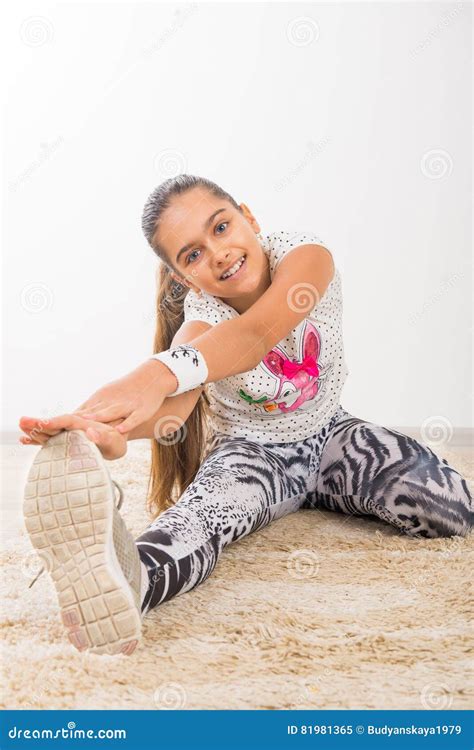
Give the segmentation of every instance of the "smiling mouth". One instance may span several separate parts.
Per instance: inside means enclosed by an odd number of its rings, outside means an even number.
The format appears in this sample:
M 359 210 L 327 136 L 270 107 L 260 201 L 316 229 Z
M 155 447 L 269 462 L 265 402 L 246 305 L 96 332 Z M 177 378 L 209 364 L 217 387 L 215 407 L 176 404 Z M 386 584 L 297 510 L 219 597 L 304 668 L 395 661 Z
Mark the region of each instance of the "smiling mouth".
M 238 264 L 240 264 L 239 268 L 233 273 L 229 276 L 225 277 L 221 276 L 220 279 L 222 281 L 226 281 L 235 277 L 239 275 L 246 262 L 246 254 L 245 254 L 236 262 L 238 263 L 234 264 L 233 268 Z

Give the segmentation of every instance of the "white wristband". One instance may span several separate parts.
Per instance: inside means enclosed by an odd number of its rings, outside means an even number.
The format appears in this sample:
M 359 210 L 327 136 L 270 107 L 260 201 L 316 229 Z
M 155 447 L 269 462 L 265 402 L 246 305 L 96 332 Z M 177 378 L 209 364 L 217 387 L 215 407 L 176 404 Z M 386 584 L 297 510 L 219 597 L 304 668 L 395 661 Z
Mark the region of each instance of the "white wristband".
M 169 395 L 175 396 L 192 389 L 199 385 L 204 385 L 208 374 L 208 369 L 204 358 L 201 352 L 197 349 L 189 345 L 179 345 L 179 346 L 154 354 L 151 358 L 159 360 L 165 364 L 173 373 L 176 377 L 178 382 L 178 389 Z

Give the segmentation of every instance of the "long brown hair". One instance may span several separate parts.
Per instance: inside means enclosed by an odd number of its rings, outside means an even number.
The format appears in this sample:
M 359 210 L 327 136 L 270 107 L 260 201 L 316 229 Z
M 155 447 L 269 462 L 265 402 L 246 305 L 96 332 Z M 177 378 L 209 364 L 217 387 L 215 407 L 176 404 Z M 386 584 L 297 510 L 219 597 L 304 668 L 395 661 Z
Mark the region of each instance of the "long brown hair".
M 184 300 L 189 290 L 187 286 L 179 284 L 172 278 L 171 271 L 182 277 L 178 270 L 171 266 L 165 251 L 153 238 L 164 212 L 170 205 L 174 197 L 197 187 L 205 188 L 215 196 L 229 202 L 241 212 L 241 208 L 227 192 L 208 179 L 192 175 L 182 174 L 162 182 L 148 197 L 142 215 L 142 228 L 148 242 L 160 260 L 157 276 L 156 327 L 153 345 L 153 354 L 169 349 L 176 333 L 184 321 Z M 167 442 L 166 438 L 152 439 L 151 467 L 146 507 L 149 514 L 155 518 L 176 502 L 194 478 L 205 455 L 209 424 L 209 401 L 205 385 L 196 405 L 186 422 Z

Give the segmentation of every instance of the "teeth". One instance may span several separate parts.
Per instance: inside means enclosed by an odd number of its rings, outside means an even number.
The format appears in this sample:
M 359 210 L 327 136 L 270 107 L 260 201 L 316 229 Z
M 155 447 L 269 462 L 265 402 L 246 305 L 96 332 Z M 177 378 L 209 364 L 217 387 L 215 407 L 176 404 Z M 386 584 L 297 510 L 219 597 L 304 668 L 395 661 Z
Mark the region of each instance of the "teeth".
M 239 269 L 242 264 L 244 260 L 244 256 L 242 256 L 242 257 L 235 265 L 230 268 L 228 272 L 227 272 L 220 277 L 223 279 L 225 279 L 234 274 Z

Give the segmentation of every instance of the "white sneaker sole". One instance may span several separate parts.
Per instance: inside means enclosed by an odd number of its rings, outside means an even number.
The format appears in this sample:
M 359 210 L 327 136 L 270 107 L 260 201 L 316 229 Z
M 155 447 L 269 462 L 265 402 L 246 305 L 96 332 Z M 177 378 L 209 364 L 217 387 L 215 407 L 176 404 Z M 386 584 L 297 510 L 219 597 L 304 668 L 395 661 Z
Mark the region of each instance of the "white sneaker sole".
M 100 654 L 132 654 L 141 636 L 141 614 L 136 604 L 132 590 L 117 559 L 113 539 L 114 488 L 100 451 L 82 430 L 72 430 L 53 435 L 37 454 L 28 476 L 23 506 L 26 527 L 32 544 L 36 548 L 55 584 L 63 623 L 68 630 L 69 641 L 80 651 L 88 650 Z

